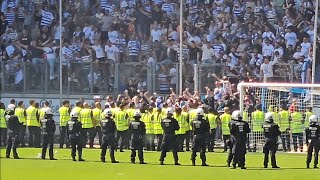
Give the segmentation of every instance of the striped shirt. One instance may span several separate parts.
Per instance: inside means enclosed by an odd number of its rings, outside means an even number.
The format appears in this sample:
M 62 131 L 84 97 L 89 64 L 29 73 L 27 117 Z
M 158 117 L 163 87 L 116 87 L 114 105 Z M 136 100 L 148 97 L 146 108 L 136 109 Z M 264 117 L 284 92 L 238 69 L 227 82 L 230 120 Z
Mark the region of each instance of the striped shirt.
M 16 0 L 7 0 L 7 7 L 11 7 L 13 9 L 17 7 Z
M 66 55 L 67 60 L 72 60 L 73 59 L 74 51 L 72 46 L 68 45 L 68 46 L 63 47 L 62 52 L 63 55 Z
M 188 59 L 189 55 L 189 49 L 188 48 L 184 48 L 182 49 L 183 59 Z M 177 52 L 178 62 L 180 58 L 180 48 L 177 48 L 176 50 Z
M 275 16 L 276 18 L 276 12 L 274 10 L 270 10 L 266 12 L 266 16 L 269 22 L 273 23 L 274 21 Z
M 123 53 L 127 44 L 125 38 L 117 38 L 115 44 L 117 48 L 118 48 L 120 53 Z
M 25 8 L 23 7 L 19 7 L 18 12 L 18 18 L 20 19 L 24 19 L 25 17 Z
M 161 9 L 166 12 L 168 16 L 171 16 L 173 12 L 173 5 L 168 3 L 165 3 L 163 4 Z
M 14 22 L 15 18 L 15 14 L 14 13 L 10 11 L 11 12 L 7 11 L 5 15 L 5 20 L 7 21 L 9 26 L 11 26 Z
M 128 46 L 129 56 L 138 56 L 140 45 L 140 43 L 136 40 L 131 40 L 128 42 Z
M 222 45 L 220 44 L 213 44 L 212 47 L 215 53 L 216 54 L 217 54 L 221 51 L 224 51 L 224 49 Z
M 42 17 L 41 22 L 41 26 L 50 26 L 52 23 L 54 19 L 54 17 L 51 12 L 47 11 L 43 11 L 43 10 L 41 11 Z
M 107 7 L 108 1 L 109 0 L 100 0 L 100 9 L 105 9 Z
M 115 7 L 112 5 L 106 5 L 105 10 L 105 11 L 109 11 L 109 14 L 113 16 L 114 14 Z
M 233 16 L 236 17 L 241 16 L 241 8 L 240 7 L 238 8 L 234 7 L 233 12 Z
M 152 49 L 152 47 L 148 44 L 143 44 L 142 43 L 141 48 L 142 55 L 145 55 L 151 53 Z

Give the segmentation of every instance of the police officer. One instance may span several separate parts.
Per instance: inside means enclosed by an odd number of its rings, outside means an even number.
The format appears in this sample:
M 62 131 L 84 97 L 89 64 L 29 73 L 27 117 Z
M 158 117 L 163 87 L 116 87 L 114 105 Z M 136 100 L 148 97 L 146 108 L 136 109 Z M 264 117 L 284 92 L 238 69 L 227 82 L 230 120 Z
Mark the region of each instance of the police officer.
M 18 141 L 19 140 L 18 137 L 20 132 L 19 132 L 22 125 L 19 121 L 18 117 L 14 115 L 14 110 L 15 106 L 12 104 L 11 103 L 8 107 L 8 111 L 5 114 L 5 118 L 7 122 L 7 129 L 8 127 L 7 136 L 6 157 L 6 158 L 10 158 L 10 154 L 11 150 L 12 147 L 13 155 L 14 159 L 20 159 L 17 153 Z
M 246 145 L 247 135 L 251 130 L 248 123 L 242 120 L 242 116 L 240 111 L 238 110 L 237 110 L 232 113 L 232 117 L 233 121 L 231 121 L 230 126 L 231 141 L 233 148 L 232 146 L 233 164 L 233 169 L 236 169 L 236 166 L 238 162 L 238 164 L 241 168 L 242 169 L 246 169 L 245 164 Z
M 76 148 L 78 151 L 78 160 L 80 161 L 84 161 L 86 160 L 82 159 L 82 136 L 81 132 L 82 130 L 82 125 L 80 121 L 78 121 L 79 113 L 76 111 L 72 111 L 70 114 L 71 120 L 67 122 L 67 131 L 68 137 L 71 147 L 71 156 L 73 161 L 76 161 Z
M 49 146 L 49 154 L 50 160 L 56 160 L 54 157 L 53 150 L 54 136 L 56 129 L 55 122 L 53 118 L 53 112 L 51 108 L 47 108 L 43 119 L 41 119 L 41 127 L 43 136 L 42 143 L 42 159 L 45 159 L 46 155 L 46 151 L 48 146 Z
M 319 168 L 317 167 L 318 163 L 318 159 L 320 147 L 320 127 L 317 116 L 315 115 L 311 115 L 309 118 L 309 124 L 310 124 L 308 128 L 306 128 L 306 138 L 309 143 L 308 150 L 307 158 L 306 165 L 307 163 L 307 168 L 309 168 L 310 162 L 311 162 L 313 149 L 314 149 L 314 168 Z
M 206 157 L 205 153 L 206 149 L 206 139 L 208 135 L 210 130 L 210 126 L 208 121 L 203 118 L 204 116 L 204 112 L 202 108 L 198 108 L 197 111 L 197 118 L 191 122 L 192 129 L 193 135 L 193 142 L 191 158 L 192 162 L 192 165 L 195 166 L 196 156 L 197 156 L 196 153 L 200 151 L 200 157 L 202 161 L 202 166 L 208 166 L 206 163 Z
M 133 115 L 134 121 L 130 122 L 129 127 L 129 131 L 131 135 L 130 142 L 131 142 L 130 146 L 131 150 L 131 163 L 135 164 L 136 151 L 138 151 L 138 157 L 141 165 L 142 164 L 147 164 L 144 162 L 143 151 L 143 145 L 144 141 L 143 140 L 146 134 L 146 127 L 145 123 L 141 121 L 141 114 L 139 110 L 136 110 Z
M 161 146 L 161 155 L 159 160 L 161 165 L 164 165 L 164 158 L 166 157 L 166 153 L 171 150 L 172 150 L 173 156 L 175 161 L 175 165 L 182 165 L 178 162 L 177 143 L 177 137 L 175 133 L 175 131 L 179 130 L 180 128 L 177 120 L 173 118 L 173 109 L 171 108 L 167 108 L 166 111 L 166 118 L 162 119 L 161 124 L 161 126 L 164 132 L 163 139 Z
M 100 121 L 101 130 L 103 135 L 102 137 L 101 152 L 101 162 L 105 163 L 106 162 L 105 157 L 107 149 L 108 148 L 109 148 L 110 158 L 112 163 L 119 163 L 119 162 L 115 160 L 114 152 L 115 150 L 116 136 L 115 134 L 117 130 L 116 124 L 112 118 L 113 113 L 112 113 L 111 109 L 105 109 L 103 113 L 105 117 L 105 118 Z
M 266 168 L 268 167 L 269 155 L 270 152 L 271 156 L 271 162 L 272 168 L 280 168 L 277 166 L 276 159 L 276 155 L 275 155 L 278 148 L 278 143 L 277 145 L 278 137 L 282 133 L 280 132 L 278 124 L 274 123 L 274 119 L 273 118 L 274 114 L 271 112 L 269 112 L 265 114 L 265 121 L 263 125 L 262 126 L 265 138 L 265 144 L 263 148 L 264 158 L 264 168 Z

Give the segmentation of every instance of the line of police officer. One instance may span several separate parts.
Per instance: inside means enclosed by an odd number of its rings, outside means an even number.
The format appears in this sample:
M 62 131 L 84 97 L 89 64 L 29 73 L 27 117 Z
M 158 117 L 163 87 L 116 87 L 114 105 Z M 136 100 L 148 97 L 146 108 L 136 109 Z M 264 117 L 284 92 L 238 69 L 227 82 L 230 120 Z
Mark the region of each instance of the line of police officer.
M 131 162 L 134 162 L 135 154 L 135 150 L 138 150 L 138 155 L 141 163 L 144 163 L 142 154 L 143 142 L 153 140 L 151 135 L 147 138 L 149 128 L 149 135 L 153 126 L 154 134 L 156 127 L 156 122 L 158 122 L 163 133 L 162 140 L 160 162 L 162 165 L 167 151 L 172 150 L 176 165 L 179 165 L 177 153 L 181 147 L 181 139 L 179 142 L 179 131 L 182 127 L 189 128 L 189 119 L 181 117 L 184 115 L 192 120 L 190 124 L 193 131 L 193 148 L 191 160 L 195 164 L 195 156 L 196 151 L 200 151 L 200 156 L 205 167 L 205 157 L 206 141 L 210 131 L 214 131 L 218 123 L 218 116 L 209 112 L 205 119 L 203 109 L 194 109 L 187 113 L 184 108 L 181 109 L 177 108 L 175 113 L 171 108 L 167 108 L 166 111 L 150 108 L 149 114 L 139 112 L 139 116 L 134 108 L 130 108 L 125 111 L 125 105 L 120 105 L 119 110 L 112 104 L 107 105 L 108 113 L 102 113 L 100 102 L 95 104 L 96 108 L 92 110 L 89 108 L 88 104 L 77 102 L 70 115 L 69 102 L 64 100 L 63 105 L 59 110 L 60 114 L 60 132 L 61 130 L 60 147 L 64 144 L 63 130 L 68 134 L 69 143 L 72 145 L 72 157 L 75 161 L 75 151 L 77 146 L 79 153 L 79 160 L 82 161 L 82 149 L 86 143 L 88 133 L 89 135 L 89 146 L 93 147 L 93 138 L 99 132 L 103 134 L 99 138 L 102 149 L 101 157 L 101 161 L 105 163 L 105 151 L 108 146 L 110 150 L 111 161 L 116 163 L 114 156 L 114 151 L 117 147 L 114 142 L 117 142 L 121 136 L 123 142 L 126 137 L 120 135 L 129 132 L 137 132 L 136 136 L 131 136 L 131 142 L 139 142 L 139 146 L 131 144 L 132 156 Z M 20 121 L 18 134 L 14 137 L 18 138 L 23 128 L 24 120 L 21 116 L 25 116 L 28 128 L 31 132 L 30 133 L 38 131 L 39 126 L 34 126 L 32 121 L 37 120 L 42 128 L 43 142 L 42 158 L 45 159 L 45 154 L 47 146 L 49 145 L 49 153 L 50 159 L 55 160 L 53 156 L 53 137 L 55 130 L 55 124 L 52 118 L 52 111 L 47 104 L 39 111 L 34 112 L 35 107 L 34 101 L 30 101 L 30 105 L 24 113 L 23 108 L 23 103 L 19 102 L 17 109 L 14 105 L 10 106 L 16 109 L 11 111 L 9 115 L 16 118 Z M 225 113 L 220 116 L 222 123 L 222 130 L 225 142 L 229 142 L 230 152 L 228 159 L 229 167 L 233 158 L 233 169 L 238 162 L 240 167 L 245 168 L 244 163 L 245 160 L 244 155 L 246 151 L 244 143 L 247 139 L 246 136 L 250 131 L 248 123 L 242 120 L 242 116 L 239 115 L 240 112 L 234 111 L 232 115 L 226 107 Z M 265 157 L 264 166 L 267 167 L 268 161 L 267 162 L 269 151 L 271 154 L 272 167 L 276 168 L 275 155 L 277 147 L 277 138 L 281 133 L 278 125 L 273 121 L 282 115 L 283 109 L 278 114 L 269 111 L 265 116 L 265 122 L 274 125 L 274 130 L 268 130 L 269 125 L 260 124 L 264 132 L 266 139 L 266 144 L 264 148 Z M 311 143 L 308 150 L 308 159 L 310 159 L 310 149 L 314 148 L 317 153 L 319 150 L 319 136 L 317 120 L 316 116 L 310 114 L 310 127 L 306 128 L 308 142 Z M 107 129 L 103 123 L 106 119 L 111 121 L 111 113 L 116 121 L 112 121 L 114 125 L 113 130 Z M 14 142 L 10 135 L 10 130 L 16 132 L 9 126 L 8 137 L 11 137 L 7 142 L 13 142 L 14 150 L 18 141 Z M 252 114 L 252 120 L 262 115 L 257 112 L 261 111 L 259 107 Z M 134 130 L 133 125 L 136 124 L 142 124 L 142 131 Z M 318 160 L 316 155 L 314 165 L 316 168 Z M 100 131 L 95 130 L 95 126 L 99 127 Z M 28 114 L 36 116 L 28 118 Z M 140 137 L 140 141 L 136 141 L 136 137 Z M 311 160 L 307 160 L 308 168 Z M 117 139 L 109 138 L 114 137 L 117 133 Z M 4 114 L 2 107 L 0 113 Z M 296 119 L 293 114 L 291 119 Z M 11 147 L 10 143 L 8 143 L 9 150 Z M 256 127 L 253 120 L 253 128 Z M 209 125 L 203 125 L 205 121 Z M 233 122 L 235 121 L 241 121 L 241 123 Z M 143 121 L 139 120 L 144 116 Z M 73 127 L 71 124 L 78 124 Z M 133 117 L 133 121 L 129 118 Z M 71 123 L 77 121 L 79 123 Z M 137 123 L 134 121 L 141 121 Z

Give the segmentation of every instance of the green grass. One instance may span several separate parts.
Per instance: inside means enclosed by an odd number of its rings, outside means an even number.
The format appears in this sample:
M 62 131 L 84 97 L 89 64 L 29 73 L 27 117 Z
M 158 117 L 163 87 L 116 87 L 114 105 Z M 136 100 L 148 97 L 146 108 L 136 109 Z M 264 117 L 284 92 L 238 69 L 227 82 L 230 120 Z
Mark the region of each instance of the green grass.
M 105 164 L 99 162 L 100 156 L 100 149 L 84 149 L 83 156 L 87 162 L 72 162 L 70 158 L 70 149 L 55 149 L 55 156 L 59 161 L 40 160 L 37 156 L 41 149 L 33 149 L 25 148 L 23 149 L 18 149 L 19 156 L 25 159 L 16 160 L 3 158 L 5 153 L 4 149 L 0 149 L 1 180 L 54 180 L 59 180 L 102 179 L 115 180 L 119 179 L 132 180 L 154 180 L 158 179 L 165 180 L 185 180 L 190 179 L 194 180 L 211 179 L 217 179 L 221 180 L 230 179 L 234 179 L 238 180 L 243 179 L 249 180 L 278 179 L 284 179 L 288 178 L 292 180 L 298 179 L 319 180 L 320 174 L 320 169 L 305 169 L 306 154 L 293 154 L 281 153 L 277 154 L 278 164 L 282 169 L 274 170 L 270 168 L 266 170 L 262 168 L 263 153 L 248 153 L 246 157 L 247 170 L 238 169 L 234 170 L 225 167 L 227 153 L 208 153 L 207 156 L 209 167 L 203 167 L 199 166 L 195 167 L 190 166 L 190 152 L 179 153 L 180 162 L 183 166 L 173 166 L 173 160 L 171 152 L 167 154 L 165 163 L 168 165 L 162 166 L 158 165 L 159 152 L 145 152 L 145 160 L 148 165 L 130 164 L 130 155 L 129 151 L 122 153 L 116 151 L 116 159 L 120 161 L 120 164 L 111 164 L 109 161 Z M 200 165 L 200 159 L 198 155 L 197 163 Z M 107 160 L 109 160 L 108 153 Z

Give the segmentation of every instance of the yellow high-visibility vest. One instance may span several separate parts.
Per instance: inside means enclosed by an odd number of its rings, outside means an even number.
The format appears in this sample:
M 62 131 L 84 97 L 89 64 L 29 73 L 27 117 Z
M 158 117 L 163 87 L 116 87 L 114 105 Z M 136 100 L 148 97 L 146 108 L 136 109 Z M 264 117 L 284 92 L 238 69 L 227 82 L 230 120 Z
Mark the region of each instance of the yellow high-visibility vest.
M 18 107 L 15 109 L 15 116 L 17 116 L 19 120 L 19 122 L 24 123 L 22 124 L 26 125 L 26 118 L 25 114 L 26 116 L 25 111 L 26 113 L 25 109 Z
M 161 135 L 163 134 L 163 130 L 161 126 L 161 122 L 163 118 L 162 117 L 161 113 L 156 112 L 154 115 L 154 134 Z
M 263 132 L 262 124 L 263 126 L 265 115 L 264 117 L 264 112 L 260 111 L 261 110 L 257 110 L 253 112 L 252 115 L 252 122 L 253 130 L 251 131 L 256 132 Z
M 119 131 L 123 131 L 128 130 L 128 120 L 126 118 L 126 112 L 121 110 L 117 110 L 119 111 L 115 111 L 115 120 L 118 132 Z
M 290 128 L 290 124 L 289 121 L 290 115 L 289 111 L 283 110 L 278 113 L 279 115 L 279 121 L 280 131 L 287 131 L 285 130 Z
M 209 113 L 207 117 L 208 120 L 210 125 L 210 129 L 214 129 L 218 127 L 217 126 L 216 120 L 218 116 L 214 114 L 210 113 Z
M 230 135 L 230 130 L 229 125 L 231 121 L 231 115 L 226 113 L 225 113 L 221 115 L 220 118 L 221 122 L 222 134 L 225 135 Z
M 177 120 L 179 125 L 180 129 L 176 131 L 177 136 L 178 135 L 185 134 L 186 132 L 184 126 L 184 118 L 181 113 L 180 115 L 179 113 L 179 115 L 176 113 L 174 113 L 173 117 Z
M 84 129 L 93 128 L 92 115 L 91 117 L 92 113 L 92 110 L 90 109 L 82 109 L 79 114 L 79 118 L 81 123 L 82 123 L 82 128 Z
M 7 125 L 5 117 L 5 110 L 4 109 L 0 109 L 0 128 L 7 128 Z
M 69 109 L 70 108 L 66 107 L 63 106 L 59 108 L 60 121 L 60 125 L 61 127 L 65 127 L 67 123 L 70 119 Z
M 37 108 L 33 107 L 34 106 L 29 106 L 26 110 L 26 116 L 27 114 L 26 118 L 27 126 L 31 126 L 40 127 L 40 124 L 37 119 L 37 112 L 38 112 Z

